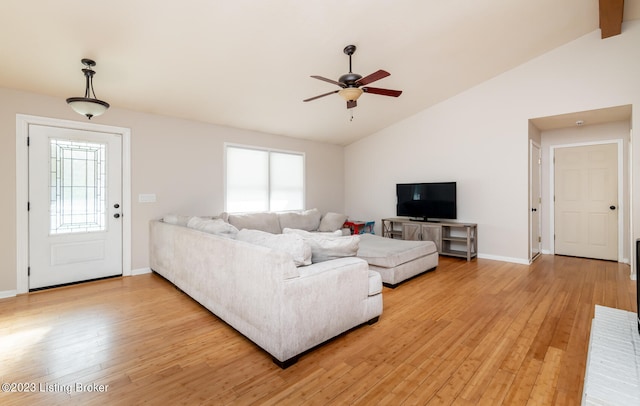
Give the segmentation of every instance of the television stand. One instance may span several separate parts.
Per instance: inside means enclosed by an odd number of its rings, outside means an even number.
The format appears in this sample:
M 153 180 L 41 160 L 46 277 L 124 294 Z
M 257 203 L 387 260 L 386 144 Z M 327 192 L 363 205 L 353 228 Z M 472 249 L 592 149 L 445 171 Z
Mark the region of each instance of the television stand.
M 466 258 L 469 262 L 472 258 L 477 257 L 477 224 L 473 223 L 466 223 L 451 221 L 439 221 L 441 222 L 415 220 L 407 218 L 386 218 L 382 219 L 382 237 L 410 240 L 421 240 L 434 242 L 440 255 Z
M 425 223 L 439 223 L 443 221 L 439 220 L 429 219 L 427 218 L 412 217 L 408 219 L 411 221 Z

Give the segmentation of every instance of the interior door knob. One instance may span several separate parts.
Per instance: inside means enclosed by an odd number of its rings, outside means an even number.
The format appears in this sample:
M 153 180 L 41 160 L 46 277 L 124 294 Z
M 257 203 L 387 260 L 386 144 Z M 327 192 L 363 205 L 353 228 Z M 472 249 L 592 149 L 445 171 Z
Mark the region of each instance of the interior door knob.
M 120 217 L 120 214 L 118 213 L 116 213 L 112 216 L 117 219 L 118 218 Z
M 615 210 L 616 208 L 616 206 L 612 205 L 608 208 L 610 208 L 610 210 Z

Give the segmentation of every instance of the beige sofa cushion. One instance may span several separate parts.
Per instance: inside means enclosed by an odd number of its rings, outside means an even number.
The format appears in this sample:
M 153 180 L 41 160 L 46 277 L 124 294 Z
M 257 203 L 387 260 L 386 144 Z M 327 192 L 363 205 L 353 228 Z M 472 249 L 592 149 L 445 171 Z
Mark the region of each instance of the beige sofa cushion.
M 437 252 L 435 244 L 431 241 L 417 241 L 399 240 L 387 238 L 365 233 L 360 235 L 361 239 L 357 256 L 365 260 L 371 265 L 387 268 L 392 268 L 420 257 L 428 255 Z
M 369 288 L 368 292 L 369 296 L 373 296 L 382 292 L 382 283 L 381 274 L 375 271 L 371 270 L 369 270 L 369 275 L 368 273 L 369 281 Z
M 228 222 L 240 230 L 245 229 L 251 229 L 263 231 L 274 234 L 280 234 L 282 231 L 279 221 L 278 216 L 275 212 L 261 212 L 257 213 L 231 214 L 227 215 Z
M 319 209 L 311 209 L 300 212 L 282 212 L 278 213 L 279 223 L 282 229 L 288 228 L 295 229 L 299 229 L 309 231 L 317 231 L 320 224 L 321 216 Z
M 246 229 L 242 229 L 237 234 L 237 240 L 246 242 L 266 247 L 289 254 L 292 258 L 296 266 L 310 265 L 312 262 L 312 254 L 311 247 L 304 241 L 302 237 L 296 234 L 273 234 L 258 230 Z
M 319 226 L 317 231 L 325 232 L 329 232 L 339 230 L 343 227 L 343 225 L 349 216 L 343 214 L 328 212 L 321 218 Z

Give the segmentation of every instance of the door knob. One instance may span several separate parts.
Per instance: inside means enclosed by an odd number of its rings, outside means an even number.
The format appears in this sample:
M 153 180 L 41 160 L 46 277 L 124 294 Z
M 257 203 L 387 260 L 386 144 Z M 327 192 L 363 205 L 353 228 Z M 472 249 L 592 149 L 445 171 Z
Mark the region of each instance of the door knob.
M 615 210 L 616 208 L 616 206 L 612 205 L 608 208 L 610 208 L 610 210 Z
M 118 209 L 120 206 L 117 202 L 115 205 L 114 203 L 114 208 Z
M 118 217 L 119 219 L 120 215 L 121 214 L 117 213 L 112 216 L 117 219 Z

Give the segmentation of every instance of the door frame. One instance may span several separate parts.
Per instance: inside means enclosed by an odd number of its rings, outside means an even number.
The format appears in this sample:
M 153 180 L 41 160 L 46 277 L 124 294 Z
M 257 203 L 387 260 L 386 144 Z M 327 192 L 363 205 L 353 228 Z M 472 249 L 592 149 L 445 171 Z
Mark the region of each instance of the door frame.
M 540 144 L 530 138 L 529 149 L 529 160 L 530 164 L 529 173 L 529 262 L 531 263 L 542 254 L 542 242 L 538 241 L 538 252 L 534 257 L 532 248 L 533 244 L 532 237 L 533 228 L 537 226 L 539 237 L 542 237 L 542 201 L 540 200 L 536 208 L 538 211 L 538 220 L 537 224 L 533 224 L 533 219 L 531 201 L 534 187 L 533 180 L 534 171 L 538 172 L 538 190 L 541 198 L 543 193 L 542 184 L 542 148 Z M 533 154 L 533 149 L 535 146 L 538 150 L 539 156 L 534 158 Z
M 617 213 L 618 241 L 618 262 L 625 262 L 624 255 L 624 213 L 626 206 L 624 199 L 624 191 L 625 187 L 624 180 L 624 148 L 622 139 L 607 140 L 566 144 L 554 145 L 550 146 L 549 173 L 549 236 L 551 242 L 549 248 L 551 254 L 555 254 L 555 203 L 554 199 L 555 193 L 555 150 L 561 148 L 565 148 L 609 144 L 617 144 L 617 181 L 618 185 L 617 189 L 618 209 Z
M 16 276 L 17 294 L 27 293 L 29 289 L 28 277 L 29 255 L 29 233 L 27 203 L 28 205 L 29 155 L 27 140 L 30 125 L 39 125 L 118 134 L 122 137 L 122 213 L 122 265 L 123 277 L 132 275 L 131 264 L 131 162 L 130 139 L 131 130 L 127 128 L 29 115 L 17 114 L 16 119 Z

